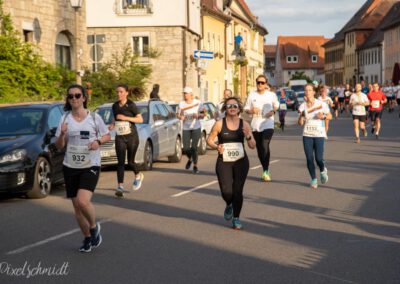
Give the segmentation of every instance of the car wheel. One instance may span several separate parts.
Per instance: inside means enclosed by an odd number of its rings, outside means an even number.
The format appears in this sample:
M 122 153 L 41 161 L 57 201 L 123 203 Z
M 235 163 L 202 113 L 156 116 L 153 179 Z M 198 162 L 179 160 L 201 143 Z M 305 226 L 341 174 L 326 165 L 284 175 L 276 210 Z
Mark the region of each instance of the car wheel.
M 28 198 L 44 198 L 48 195 L 50 194 L 52 184 L 51 177 L 51 168 L 50 164 L 47 160 L 47 159 L 43 157 L 39 157 L 37 161 L 34 173 L 34 181 L 32 190 L 27 193 Z
M 153 151 L 152 146 L 150 142 L 151 141 L 147 141 L 145 145 L 144 154 L 143 162 L 144 160 L 143 166 L 143 170 L 148 171 L 152 170 L 153 162 Z
M 207 150 L 207 147 L 206 134 L 207 133 L 203 132 L 200 139 L 198 147 L 198 154 L 201 155 L 205 155 Z
M 169 162 L 173 163 L 177 163 L 181 161 L 182 155 L 182 146 L 181 139 L 178 137 L 177 137 L 175 146 L 175 150 L 174 154 L 168 157 Z

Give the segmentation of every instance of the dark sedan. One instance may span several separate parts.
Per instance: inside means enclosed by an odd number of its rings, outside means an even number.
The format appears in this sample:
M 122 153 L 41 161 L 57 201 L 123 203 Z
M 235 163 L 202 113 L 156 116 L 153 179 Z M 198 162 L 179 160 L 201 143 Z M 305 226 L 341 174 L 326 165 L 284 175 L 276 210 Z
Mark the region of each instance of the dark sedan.
M 64 151 L 58 150 L 55 146 L 55 132 L 63 112 L 62 108 L 64 104 L 55 102 L 46 103 L 28 103 L 13 105 L 0 105 L 0 192 L 5 192 L 21 194 L 25 194 L 31 198 L 45 198 L 50 192 L 53 184 L 63 182 L 62 165 L 64 155 Z

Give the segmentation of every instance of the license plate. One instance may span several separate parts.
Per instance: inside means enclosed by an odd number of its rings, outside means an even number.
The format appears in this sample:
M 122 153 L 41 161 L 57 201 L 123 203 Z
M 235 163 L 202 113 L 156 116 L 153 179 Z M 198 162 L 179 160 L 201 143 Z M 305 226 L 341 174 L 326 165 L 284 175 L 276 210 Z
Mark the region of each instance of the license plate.
M 102 158 L 105 157 L 110 157 L 110 152 L 108 151 L 101 151 L 100 154 Z

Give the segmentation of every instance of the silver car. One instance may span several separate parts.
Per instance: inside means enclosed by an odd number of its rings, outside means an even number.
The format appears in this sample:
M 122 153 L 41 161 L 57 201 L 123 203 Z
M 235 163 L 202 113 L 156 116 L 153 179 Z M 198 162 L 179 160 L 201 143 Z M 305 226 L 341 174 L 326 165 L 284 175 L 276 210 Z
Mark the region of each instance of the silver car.
M 144 120 L 142 124 L 136 124 L 139 136 L 139 146 L 135 158 L 135 162 L 141 165 L 141 170 L 152 170 L 153 162 L 163 158 L 168 158 L 169 162 L 180 162 L 182 155 L 182 147 L 181 126 L 180 122 L 175 113 L 169 105 L 164 102 L 157 100 L 149 100 L 151 101 L 135 102 L 139 112 L 141 113 Z M 115 131 L 111 130 L 111 140 L 101 146 L 101 161 L 102 165 L 115 165 L 118 163 L 115 149 Z M 108 103 L 100 106 L 95 110 L 103 119 L 108 126 L 113 121 L 112 104 Z

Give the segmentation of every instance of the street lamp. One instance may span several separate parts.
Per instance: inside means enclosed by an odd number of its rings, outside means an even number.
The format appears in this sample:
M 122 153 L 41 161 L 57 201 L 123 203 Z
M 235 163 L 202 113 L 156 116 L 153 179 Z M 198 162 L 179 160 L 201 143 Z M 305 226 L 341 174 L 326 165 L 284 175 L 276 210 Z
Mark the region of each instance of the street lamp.
M 70 0 L 71 6 L 75 11 L 75 51 L 76 71 L 76 80 L 78 84 L 81 84 L 81 76 L 80 71 L 81 73 L 80 66 L 80 52 L 79 45 L 80 41 L 79 30 L 79 22 L 78 11 L 82 6 L 82 4 L 83 0 Z

